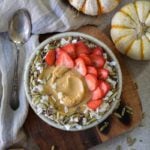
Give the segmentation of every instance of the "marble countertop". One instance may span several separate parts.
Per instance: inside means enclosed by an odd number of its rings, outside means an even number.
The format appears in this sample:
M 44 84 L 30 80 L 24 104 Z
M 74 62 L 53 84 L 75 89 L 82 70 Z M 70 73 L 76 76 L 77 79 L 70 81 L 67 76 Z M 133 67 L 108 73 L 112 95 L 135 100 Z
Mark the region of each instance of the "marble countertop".
M 135 128 L 134 130 L 130 132 L 115 138 L 109 141 L 95 147 L 90 150 L 117 150 L 117 147 L 121 146 L 121 149 L 118 148 L 118 150 L 150 150 L 150 61 L 136 61 L 126 57 L 123 57 L 124 61 L 128 67 L 129 70 L 133 76 L 138 86 L 138 89 L 142 104 L 144 115 L 144 117 L 139 127 Z M 109 36 L 110 36 L 110 27 L 111 19 L 115 12 L 121 8 L 124 5 L 129 2 L 132 2 L 132 0 L 123 0 L 118 8 L 111 13 L 107 15 L 102 16 L 101 20 L 99 21 L 101 22 L 99 28 Z M 127 137 L 131 137 L 133 140 L 134 138 L 136 139 L 135 143 L 131 146 L 128 145 L 127 141 Z

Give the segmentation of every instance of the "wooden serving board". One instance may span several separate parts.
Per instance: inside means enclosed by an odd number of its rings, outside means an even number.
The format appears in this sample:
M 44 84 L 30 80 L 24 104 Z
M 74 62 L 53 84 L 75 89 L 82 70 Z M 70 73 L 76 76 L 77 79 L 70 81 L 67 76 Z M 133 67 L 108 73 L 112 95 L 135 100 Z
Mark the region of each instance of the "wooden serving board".
M 77 30 L 78 32 L 82 32 L 93 36 L 107 44 L 114 52 L 118 59 L 120 63 L 122 71 L 123 77 L 123 87 L 122 98 L 121 100 L 126 104 L 133 108 L 133 113 L 134 111 L 130 125 L 125 125 L 118 120 L 114 115 L 111 115 L 111 127 L 108 133 L 109 134 L 104 134 L 100 133 L 98 127 L 95 127 L 88 130 L 77 132 L 72 132 L 62 131 L 58 129 L 52 127 L 47 124 L 40 119 L 31 109 L 30 107 L 29 112 L 29 113 L 26 121 L 24 127 L 27 133 L 30 137 L 32 137 L 35 142 L 40 148 L 41 150 L 45 150 L 50 149 L 52 145 L 56 145 L 56 149 L 65 150 L 85 150 L 101 143 L 124 133 L 136 127 L 140 122 L 142 118 L 142 109 L 141 104 L 137 90 L 137 87 L 130 73 L 125 65 L 121 55 L 118 52 L 109 38 L 97 28 L 93 26 L 86 26 Z M 43 35 L 40 37 L 41 41 L 50 36 L 51 35 Z

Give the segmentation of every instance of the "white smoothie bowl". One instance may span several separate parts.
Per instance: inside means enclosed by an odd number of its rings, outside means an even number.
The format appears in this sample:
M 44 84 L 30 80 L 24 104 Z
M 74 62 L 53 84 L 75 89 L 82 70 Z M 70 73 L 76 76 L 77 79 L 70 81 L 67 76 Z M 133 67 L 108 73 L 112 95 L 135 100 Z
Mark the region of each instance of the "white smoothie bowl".
M 65 32 L 67 33 L 63 33 L 55 35 L 42 42 L 35 50 L 29 59 L 29 60 L 26 65 L 24 77 L 24 83 L 27 99 L 31 107 L 38 116 L 49 125 L 62 130 L 73 131 L 79 131 L 91 128 L 97 125 L 105 120 L 108 116 L 112 114 L 116 107 L 117 107 L 120 100 L 120 98 L 122 90 L 122 74 L 119 63 L 116 57 L 110 48 L 105 44 L 101 41 L 93 37 L 86 34 L 81 33 L 77 32 Z M 111 60 L 115 62 L 115 66 L 118 78 L 117 89 L 117 93 L 115 98 L 116 99 L 112 101 L 111 104 L 110 108 L 100 117 L 96 119 L 97 120 L 85 126 L 81 126 L 78 128 L 66 128 L 66 126 L 64 125 L 59 124 L 42 114 L 37 113 L 37 109 L 36 108 L 33 104 L 32 102 L 32 98 L 30 94 L 29 81 L 29 76 L 30 68 L 37 53 L 49 43 L 50 43 L 53 41 L 61 39 L 68 37 L 81 37 L 103 48 L 104 50 L 108 55 L 111 59 Z

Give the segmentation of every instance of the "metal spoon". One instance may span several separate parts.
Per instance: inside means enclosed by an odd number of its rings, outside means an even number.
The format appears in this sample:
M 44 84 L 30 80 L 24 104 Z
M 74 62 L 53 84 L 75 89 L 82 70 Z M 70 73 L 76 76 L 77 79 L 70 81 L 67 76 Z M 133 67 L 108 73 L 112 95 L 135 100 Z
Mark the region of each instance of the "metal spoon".
M 23 9 L 19 9 L 21 10 L 16 11 L 10 20 L 8 34 L 10 39 L 14 44 L 15 42 L 17 53 L 16 64 L 14 72 L 13 86 L 12 93 L 12 99 L 10 101 L 10 106 L 15 110 L 17 109 L 19 105 L 18 94 L 18 67 L 19 53 L 20 45 L 24 44 L 30 38 L 31 34 L 31 19 L 29 14 L 27 10 Z

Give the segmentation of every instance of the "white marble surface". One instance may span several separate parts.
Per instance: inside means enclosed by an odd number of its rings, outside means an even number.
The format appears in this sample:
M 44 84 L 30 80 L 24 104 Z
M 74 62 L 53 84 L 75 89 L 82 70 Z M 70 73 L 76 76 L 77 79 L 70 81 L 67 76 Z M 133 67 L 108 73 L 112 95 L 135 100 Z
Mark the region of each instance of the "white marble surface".
M 117 146 L 121 144 L 122 150 L 150 150 L 150 61 L 146 61 L 144 62 L 132 60 L 126 57 L 124 57 L 124 61 L 127 65 L 128 68 L 132 74 L 138 86 L 139 94 L 141 99 L 144 115 L 145 116 L 143 120 L 142 121 L 142 127 L 140 126 L 130 132 L 113 139 L 110 141 L 104 143 L 93 148 L 91 149 L 94 150 L 116 150 Z M 101 23 L 102 24 L 98 27 L 102 30 L 108 35 L 110 30 L 109 30 L 111 19 L 115 12 L 121 7 L 125 4 L 132 1 L 133 0 L 123 0 L 120 6 L 115 10 L 111 13 L 102 17 L 100 21 Z M 127 137 L 130 136 L 133 138 L 136 138 L 136 142 L 131 146 L 128 146 L 127 141 Z M 106 27 L 107 25 L 107 29 Z

